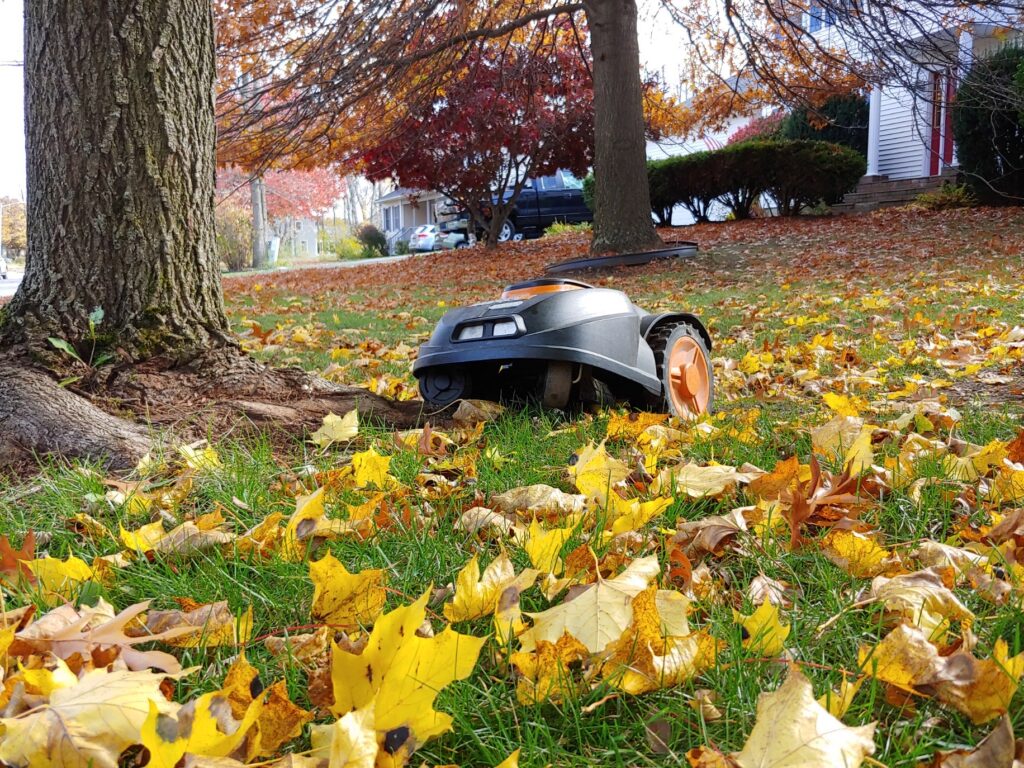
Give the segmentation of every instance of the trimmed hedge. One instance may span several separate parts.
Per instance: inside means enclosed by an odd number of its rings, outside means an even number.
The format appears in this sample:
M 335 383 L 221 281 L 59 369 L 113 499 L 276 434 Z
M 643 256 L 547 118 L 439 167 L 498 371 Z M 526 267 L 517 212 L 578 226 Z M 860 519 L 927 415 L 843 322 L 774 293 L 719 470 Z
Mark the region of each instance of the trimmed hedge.
M 779 215 L 790 216 L 821 203 L 836 204 L 848 192 L 854 189 L 866 170 L 866 162 L 863 156 L 848 147 L 821 141 L 746 140 L 714 151 L 699 152 L 647 162 L 652 210 L 660 225 L 670 225 L 673 208 L 680 205 L 687 209 L 698 223 L 709 221 L 710 208 L 717 202 L 725 206 L 736 220 L 750 218 L 756 203 L 765 193 L 772 199 Z M 584 198 L 592 209 L 595 179 L 591 174 L 584 182 Z
M 1024 196 L 1024 108 L 1024 48 L 1008 47 L 974 64 L 959 89 L 953 107 L 953 130 L 960 167 L 979 199 L 987 203 L 1019 204 Z
M 804 209 L 821 203 L 834 204 L 855 187 L 866 170 L 866 161 L 857 151 L 836 144 L 814 141 L 748 140 L 717 150 L 676 157 L 650 164 L 652 207 L 661 220 L 676 205 L 683 205 L 698 222 L 708 221 L 711 205 L 716 201 L 726 206 L 737 219 L 749 218 L 756 203 L 764 193 L 773 199 L 780 215 L 797 215 Z

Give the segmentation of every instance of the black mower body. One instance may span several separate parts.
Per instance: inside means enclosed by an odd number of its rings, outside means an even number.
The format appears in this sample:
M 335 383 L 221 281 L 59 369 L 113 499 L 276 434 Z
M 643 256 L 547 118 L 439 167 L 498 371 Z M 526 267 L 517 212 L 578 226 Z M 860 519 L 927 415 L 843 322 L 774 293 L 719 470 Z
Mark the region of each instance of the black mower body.
M 443 316 L 428 343 L 422 346 L 413 368 L 426 401 L 442 405 L 447 398 L 439 395 L 436 383 L 466 388 L 459 396 L 495 399 L 509 395 L 509 390 L 528 391 L 543 380 L 551 362 L 574 365 L 572 385 L 587 384 L 588 377 L 598 378 L 616 397 L 644 403 L 661 397 L 663 387 L 654 354 L 645 337 L 662 322 L 684 320 L 696 326 L 710 347 L 707 333 L 696 317 L 685 313 L 653 315 L 635 306 L 623 292 L 564 280 L 543 279 L 508 288 L 512 296 L 449 311 Z M 516 289 L 553 286 L 567 284 L 580 288 L 517 298 Z

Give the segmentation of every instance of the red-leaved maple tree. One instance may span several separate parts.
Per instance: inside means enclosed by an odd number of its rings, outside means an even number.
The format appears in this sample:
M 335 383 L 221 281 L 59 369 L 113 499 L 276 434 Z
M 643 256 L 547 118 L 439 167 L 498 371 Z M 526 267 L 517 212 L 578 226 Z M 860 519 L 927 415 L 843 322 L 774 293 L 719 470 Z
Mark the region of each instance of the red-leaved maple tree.
M 480 46 L 467 57 L 460 69 L 435 99 L 409 115 L 387 138 L 364 151 L 362 161 L 369 179 L 393 178 L 406 188 L 439 191 L 469 211 L 474 225 L 485 233 L 488 243 L 494 244 L 528 179 L 566 169 L 582 176 L 593 160 L 593 90 L 588 61 L 569 30 L 556 28 L 544 35 L 541 44 L 525 40 Z

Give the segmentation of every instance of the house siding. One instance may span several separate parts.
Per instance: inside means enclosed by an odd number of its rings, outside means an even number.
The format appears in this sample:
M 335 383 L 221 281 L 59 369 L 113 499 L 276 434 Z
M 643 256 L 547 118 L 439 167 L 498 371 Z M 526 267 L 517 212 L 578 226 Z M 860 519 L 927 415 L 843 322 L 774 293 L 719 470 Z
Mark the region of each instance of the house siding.
M 912 178 L 924 175 L 924 167 L 926 146 L 922 137 L 925 133 L 918 124 L 914 106 L 914 95 L 905 89 L 894 88 L 882 90 L 880 109 L 879 162 L 879 173 L 893 179 Z

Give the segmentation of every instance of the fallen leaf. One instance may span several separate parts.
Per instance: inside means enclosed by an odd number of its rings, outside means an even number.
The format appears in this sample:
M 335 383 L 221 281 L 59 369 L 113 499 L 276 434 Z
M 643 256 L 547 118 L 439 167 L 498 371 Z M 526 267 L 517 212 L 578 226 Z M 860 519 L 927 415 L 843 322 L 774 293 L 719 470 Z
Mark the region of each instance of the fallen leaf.
M 430 594 L 429 590 L 413 604 L 395 609 L 379 618 L 375 623 L 367 645 L 361 654 L 350 653 L 335 645 L 332 651 L 333 712 L 338 715 L 375 704 L 375 725 L 379 737 L 397 729 L 405 729 L 413 747 L 451 729 L 452 719 L 449 715 L 435 711 L 433 707 L 438 693 L 451 682 L 466 678 L 473 671 L 480 651 L 487 639 L 455 633 L 450 627 L 430 638 L 419 637 L 416 633 L 426 617 L 425 607 Z
M 742 750 L 732 756 L 741 768 L 776 768 L 804 766 L 818 768 L 859 768 L 866 757 L 874 753 L 874 724 L 858 727 L 847 727 L 818 704 L 814 698 L 811 684 L 796 665 L 791 665 L 785 682 L 774 692 L 760 694 L 755 724 Z
M 368 569 L 354 574 L 349 572 L 344 565 L 328 552 L 323 558 L 309 564 L 310 577 L 314 584 L 313 604 L 311 610 L 313 617 L 337 629 L 354 629 L 372 624 L 383 610 L 387 596 L 384 571 L 380 569 Z
M 769 657 L 779 656 L 785 648 L 785 641 L 790 633 L 791 626 L 780 621 L 779 606 L 765 599 L 751 615 L 745 615 L 733 610 L 734 621 L 742 626 L 744 631 L 743 644 L 750 652 Z
M 335 443 L 350 441 L 358 435 L 359 427 L 358 411 L 354 408 L 342 417 L 330 412 L 324 417 L 322 426 L 311 435 L 310 441 L 322 448 L 326 448 Z
M 145 671 L 96 669 L 86 672 L 75 685 L 55 690 L 47 702 L 17 717 L 0 718 L 4 736 L 0 741 L 0 761 L 12 767 L 49 766 L 56 768 L 117 768 L 119 755 L 128 747 L 140 742 L 142 727 L 153 705 L 163 714 L 173 714 L 179 707 L 168 702 L 160 689 L 164 676 Z
M 555 644 L 566 632 L 577 639 L 592 653 L 600 653 L 611 643 L 619 639 L 632 621 L 632 600 L 643 591 L 658 574 L 660 569 L 656 555 L 635 559 L 623 573 L 611 579 L 598 578 L 596 583 L 587 587 L 573 599 L 542 612 L 526 614 L 533 619 L 533 626 L 518 637 L 524 651 L 533 650 L 541 640 Z

